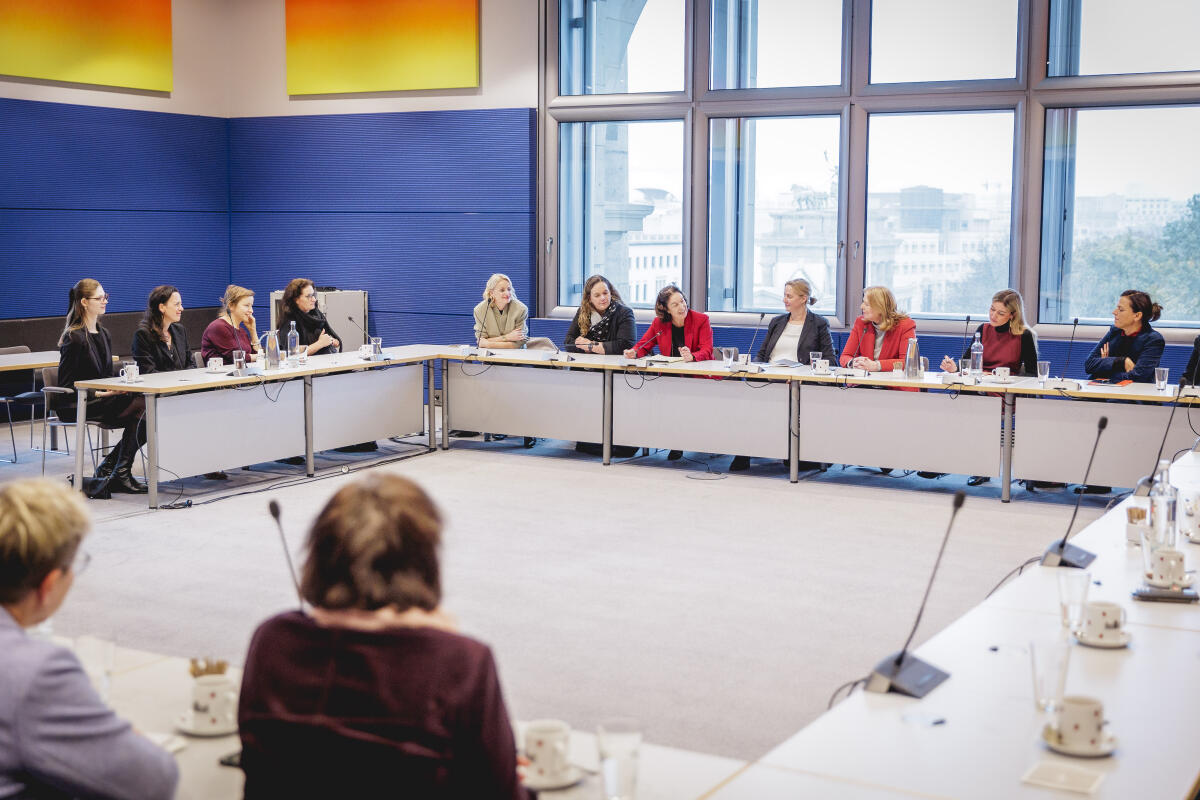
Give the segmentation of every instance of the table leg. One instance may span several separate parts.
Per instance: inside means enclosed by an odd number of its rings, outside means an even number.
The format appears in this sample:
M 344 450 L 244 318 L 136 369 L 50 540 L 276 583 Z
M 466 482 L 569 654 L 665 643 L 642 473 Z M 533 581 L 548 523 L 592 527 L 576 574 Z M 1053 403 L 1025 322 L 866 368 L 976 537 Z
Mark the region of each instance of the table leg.
M 313 442 L 313 384 L 311 375 L 305 375 L 303 379 L 304 385 L 304 398 L 303 402 L 304 410 L 305 460 L 306 476 L 313 477 L 315 473 Z
M 1015 395 L 1006 392 L 1002 397 L 1002 437 L 1001 460 L 1001 500 L 1006 503 L 1011 501 L 1012 459 L 1014 444 L 1014 423 Z
M 800 439 L 799 435 L 800 381 L 791 381 L 789 387 L 788 435 L 789 447 L 788 459 L 789 463 L 789 478 L 791 483 L 798 483 L 798 452 Z
M 158 459 L 157 404 L 158 395 L 152 394 L 145 394 L 146 417 L 147 449 L 146 476 L 148 491 L 148 504 L 151 509 L 158 508 L 158 480 L 159 476 Z
M 433 451 L 437 450 L 436 435 L 436 420 L 434 399 L 435 385 L 434 360 L 430 359 L 425 362 L 425 367 L 428 396 L 427 410 L 428 426 L 428 450 Z
M 84 460 L 83 456 L 86 445 L 87 390 L 79 389 L 77 393 L 77 413 L 75 431 L 76 444 L 75 461 L 75 487 L 78 491 L 83 492 L 84 468 Z
M 612 436 L 613 400 L 613 370 L 603 370 L 602 435 L 602 461 L 605 466 L 611 464 Z
M 450 361 L 446 359 L 441 359 L 442 371 L 442 399 L 441 403 L 442 413 L 441 426 L 442 424 L 441 441 L 441 446 L 443 450 L 449 450 L 450 415 L 449 410 L 450 406 L 449 401 L 449 383 L 448 378 Z M 431 384 L 431 393 L 433 388 Z

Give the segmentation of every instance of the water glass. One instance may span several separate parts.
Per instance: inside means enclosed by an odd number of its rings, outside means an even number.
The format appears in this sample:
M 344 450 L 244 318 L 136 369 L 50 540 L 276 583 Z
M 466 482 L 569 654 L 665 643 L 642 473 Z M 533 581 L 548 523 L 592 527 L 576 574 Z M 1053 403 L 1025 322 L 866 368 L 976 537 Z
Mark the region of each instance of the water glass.
M 971 367 L 971 360 L 968 356 L 967 358 L 961 358 L 958 360 L 959 370 L 959 374 L 963 376 L 971 375 L 970 365 Z
M 246 362 L 246 353 L 242 350 L 235 350 L 232 352 L 234 371 L 240 375 L 244 373 Z
M 1038 380 L 1043 383 L 1048 379 L 1050 370 L 1050 361 L 1046 360 L 1039 360 L 1037 363 L 1037 370 Z
M 1030 650 L 1035 706 L 1041 711 L 1052 712 L 1062 702 L 1071 649 L 1069 641 L 1062 636 L 1054 639 L 1030 643 Z
M 1091 580 L 1090 572 L 1081 569 L 1071 568 L 1060 568 L 1057 573 L 1061 616 L 1063 627 L 1070 631 L 1078 630 L 1082 620 L 1083 607 L 1087 599 L 1088 590 Z
M 382 357 L 382 337 L 371 337 L 370 340 L 372 356 L 377 359 Z
M 811 366 L 815 366 L 818 360 L 821 360 L 823 357 L 823 353 L 818 351 L 811 351 L 808 355 L 808 364 Z
M 642 739 L 642 730 L 639 721 L 628 718 L 616 718 L 602 721 L 597 729 L 597 741 L 604 800 L 634 800 L 636 792 L 638 753 Z
M 1166 389 L 1169 375 L 1169 368 L 1165 367 L 1155 367 L 1155 386 L 1158 391 L 1162 391 Z
M 731 369 L 737 356 L 737 349 L 732 347 L 724 347 L 720 348 L 724 369 Z

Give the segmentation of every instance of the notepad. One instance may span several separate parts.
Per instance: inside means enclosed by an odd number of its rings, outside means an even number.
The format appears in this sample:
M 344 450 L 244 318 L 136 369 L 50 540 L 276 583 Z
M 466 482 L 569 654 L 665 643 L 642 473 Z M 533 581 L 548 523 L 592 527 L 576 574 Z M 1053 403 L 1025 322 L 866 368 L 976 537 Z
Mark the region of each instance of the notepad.
M 646 359 L 647 363 L 665 363 L 682 362 L 684 358 L 677 356 L 673 356 L 653 355 Z
M 1022 778 L 1023 782 L 1054 789 L 1066 790 L 1084 794 L 1093 794 L 1101 783 L 1104 777 L 1103 773 L 1077 766 L 1060 762 L 1042 761 L 1032 767 Z

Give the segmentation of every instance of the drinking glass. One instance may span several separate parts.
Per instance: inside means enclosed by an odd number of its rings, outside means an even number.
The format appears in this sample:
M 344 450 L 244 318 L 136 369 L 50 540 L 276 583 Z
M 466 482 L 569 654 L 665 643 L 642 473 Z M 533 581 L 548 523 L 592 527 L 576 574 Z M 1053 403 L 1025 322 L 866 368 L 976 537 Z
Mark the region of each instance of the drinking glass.
M 816 351 L 811 351 L 808 355 L 809 358 L 808 363 L 811 366 L 815 367 L 817 361 L 823 358 L 823 353 Z
M 638 753 L 642 739 L 641 723 L 628 717 L 603 720 L 597 728 L 597 741 L 604 800 L 634 800 L 636 791 Z
M 1155 367 L 1155 386 L 1158 391 L 1162 391 L 1166 389 L 1169 375 L 1169 368 L 1165 367 Z
M 382 337 L 371 337 L 370 339 L 372 356 L 377 358 L 382 356 Z
M 233 358 L 233 364 L 235 372 L 240 375 L 244 372 L 246 361 L 246 353 L 242 350 L 234 350 L 232 354 Z
M 970 357 L 967 358 L 961 358 L 958 360 L 959 370 L 959 374 L 963 376 L 971 375 L 970 367 L 971 363 Z
M 1037 370 L 1038 380 L 1043 383 L 1049 378 L 1050 365 L 1050 361 L 1046 360 L 1039 360 L 1037 363 Z
M 730 347 L 722 347 L 721 352 L 724 369 L 731 369 L 737 354 L 737 349 Z
M 89 680 L 102 701 L 107 704 L 115 654 L 115 646 L 112 641 L 90 636 L 82 636 L 73 641 L 73 649 Z
M 1081 624 L 1083 607 L 1086 602 L 1091 578 L 1090 572 L 1074 568 L 1062 568 L 1057 571 L 1061 617 L 1063 627 L 1070 631 L 1076 631 Z
M 1036 707 L 1042 711 L 1053 712 L 1061 702 L 1064 692 L 1071 648 L 1068 640 L 1061 636 L 1054 639 L 1030 643 L 1030 650 L 1033 684 L 1033 694 Z

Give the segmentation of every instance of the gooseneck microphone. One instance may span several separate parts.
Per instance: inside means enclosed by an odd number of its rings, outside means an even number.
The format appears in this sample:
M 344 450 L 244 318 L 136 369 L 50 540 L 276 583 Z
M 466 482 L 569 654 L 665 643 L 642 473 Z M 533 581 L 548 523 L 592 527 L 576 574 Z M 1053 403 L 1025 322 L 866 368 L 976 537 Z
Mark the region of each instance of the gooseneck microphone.
M 354 317 L 348 315 L 347 318 L 363 335 L 363 344 L 369 343 L 370 337 L 366 330 L 356 321 Z
M 757 334 L 761 329 L 762 324 L 765 318 L 765 312 L 762 312 L 752 338 L 748 351 L 751 361 L 755 360 L 754 344 L 756 340 Z
M 300 591 L 298 581 L 284 532 L 282 527 L 280 505 L 276 500 L 272 499 L 269 503 L 269 511 L 276 524 L 292 581 L 302 610 L 304 606 L 304 601 Z
M 877 665 L 867 680 L 865 690 L 879 693 L 894 692 L 917 698 L 923 697 L 948 678 L 949 674 L 909 654 L 909 648 L 921 621 L 931 589 L 943 556 L 954 521 L 965 500 L 965 492 L 959 489 L 954 495 L 952 512 L 913 627 L 901 651 L 893 656 L 889 656 Z
M 1063 377 L 1066 377 L 1069 370 L 1073 347 L 1073 342 L 1079 322 L 1079 318 L 1075 317 L 1073 320 L 1073 325 L 1069 343 L 1066 364 L 1063 371 Z
M 1044 566 L 1056 567 L 1085 568 L 1096 558 L 1095 554 L 1074 545 L 1067 544 L 1084 494 L 1081 490 L 1077 495 L 1076 503 L 1065 533 L 1061 540 L 1051 544 L 1042 557 L 1040 564 Z M 1108 423 L 1107 416 L 1101 416 L 1098 421 L 1096 435 L 1082 483 L 1086 486 L 1100 438 Z
M 957 358 L 966 358 L 968 353 L 967 346 L 967 339 L 969 334 L 969 330 L 972 319 L 970 315 L 967 315 L 965 320 L 964 331 L 962 339 L 962 348 L 961 352 L 965 355 L 961 355 Z
M 1140 478 L 1132 495 L 1142 497 L 1148 496 L 1159 460 L 1161 459 L 1173 420 L 1183 389 L 1185 378 L 1181 378 L 1176 390 L 1168 420 L 1150 473 Z

